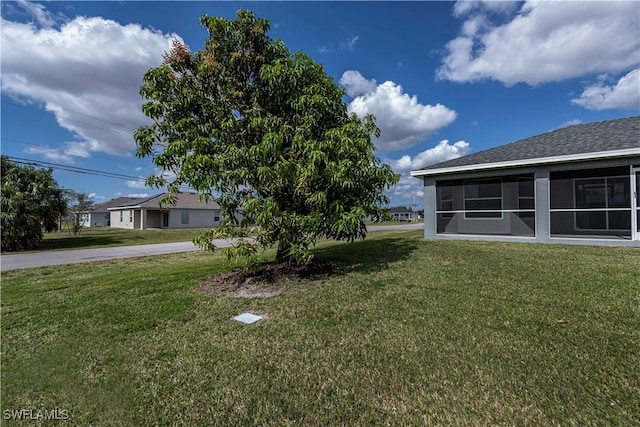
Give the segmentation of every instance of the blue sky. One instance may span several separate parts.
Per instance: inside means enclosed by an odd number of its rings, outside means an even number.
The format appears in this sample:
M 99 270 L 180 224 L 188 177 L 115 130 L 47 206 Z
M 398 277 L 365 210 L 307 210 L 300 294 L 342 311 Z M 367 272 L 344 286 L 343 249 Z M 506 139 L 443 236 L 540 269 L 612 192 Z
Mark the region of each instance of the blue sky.
M 446 2 L 51 2 L 3 1 L 1 34 L 2 74 L 1 134 L 2 154 L 56 165 L 54 175 L 61 186 L 94 195 L 96 204 L 121 195 L 153 195 L 160 191 L 144 187 L 143 178 L 156 171 L 150 159 L 136 159 L 132 132 L 147 121 L 139 109 L 142 103 L 138 91 L 144 71 L 159 64 L 172 39 L 179 36 L 193 51 L 201 49 L 206 35 L 198 20 L 204 14 L 233 18 L 240 7 L 271 21 L 270 37 L 282 39 L 292 51 L 305 50 L 346 92 L 345 101 L 355 114 L 375 113 L 382 135 L 376 142 L 377 155 L 403 176 L 400 183 L 389 191 L 392 205 L 422 205 L 420 181 L 408 175 L 411 170 L 569 125 L 640 114 L 640 2 L 547 1 L 535 2 L 480 1 Z M 101 171 L 119 175 L 115 178 L 76 171 Z

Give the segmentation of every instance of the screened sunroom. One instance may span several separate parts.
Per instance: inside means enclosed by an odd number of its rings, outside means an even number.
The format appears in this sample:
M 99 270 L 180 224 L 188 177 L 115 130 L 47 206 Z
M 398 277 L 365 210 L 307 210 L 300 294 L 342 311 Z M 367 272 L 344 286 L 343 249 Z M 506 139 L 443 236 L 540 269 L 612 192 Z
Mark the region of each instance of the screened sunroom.
M 630 118 L 572 126 L 425 168 L 411 173 L 424 181 L 425 225 L 425 238 L 460 238 L 467 239 L 600 244 L 609 245 L 640 246 L 640 201 L 637 194 L 640 189 L 640 116 Z

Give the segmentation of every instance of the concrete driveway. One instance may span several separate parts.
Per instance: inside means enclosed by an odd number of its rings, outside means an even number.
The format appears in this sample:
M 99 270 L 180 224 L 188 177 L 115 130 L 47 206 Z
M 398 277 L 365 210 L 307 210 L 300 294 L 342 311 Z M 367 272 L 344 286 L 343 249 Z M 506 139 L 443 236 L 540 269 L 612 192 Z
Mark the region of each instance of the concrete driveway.
M 130 246 L 58 251 L 34 252 L 29 253 L 7 254 L 0 255 L 0 271 L 5 271 L 46 266 L 81 263 L 123 258 L 146 256 L 193 251 L 200 250 L 191 242 L 168 243 Z M 408 223 L 410 224 L 379 226 L 369 226 L 368 231 L 372 232 L 376 231 L 391 230 L 418 229 L 423 227 L 423 223 Z M 227 247 L 232 244 L 233 240 L 216 240 L 214 244 L 218 247 Z

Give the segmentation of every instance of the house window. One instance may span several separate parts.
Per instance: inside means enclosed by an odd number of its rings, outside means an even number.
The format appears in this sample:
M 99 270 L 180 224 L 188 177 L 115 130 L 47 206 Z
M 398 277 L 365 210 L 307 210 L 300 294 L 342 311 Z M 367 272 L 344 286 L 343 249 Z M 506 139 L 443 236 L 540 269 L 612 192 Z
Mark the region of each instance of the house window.
M 181 212 L 181 224 L 189 224 L 189 210 L 187 209 L 182 209 Z
M 120 211 L 120 222 L 123 222 L 123 211 Z
M 218 222 L 220 221 L 220 217 L 218 216 L 214 216 L 214 222 Z
M 502 179 L 487 179 L 468 181 L 464 181 L 464 219 L 498 219 L 502 218 Z
M 129 222 L 133 222 L 133 210 L 129 210 Z
M 595 169 L 582 169 L 554 172 L 550 173 L 550 237 L 583 237 L 594 236 L 618 239 L 627 239 L 631 238 L 632 205 L 631 180 L 628 167 L 618 167 Z
M 630 229 L 630 217 L 629 213 L 630 203 L 630 183 L 628 177 L 607 177 L 605 178 L 583 179 L 575 179 L 575 185 L 576 229 L 583 230 L 625 230 Z
M 517 216 L 523 220 L 531 220 L 535 218 L 535 189 L 533 177 L 518 177 L 517 181 L 518 195 L 518 209 Z M 530 221 L 532 225 L 534 221 Z
M 437 186 L 438 206 L 438 211 L 453 211 L 453 185 L 449 183 Z

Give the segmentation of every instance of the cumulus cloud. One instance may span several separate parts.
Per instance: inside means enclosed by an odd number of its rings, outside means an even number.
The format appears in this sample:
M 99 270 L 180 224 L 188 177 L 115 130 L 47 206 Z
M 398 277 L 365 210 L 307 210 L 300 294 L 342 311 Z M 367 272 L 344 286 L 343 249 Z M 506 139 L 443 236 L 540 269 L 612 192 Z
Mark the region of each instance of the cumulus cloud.
M 75 164 L 74 156 L 78 155 L 76 152 L 67 148 L 57 148 L 46 146 L 29 146 L 25 148 L 24 152 L 28 154 L 33 154 L 38 155 L 49 161 L 53 163 L 58 163 L 62 164 L 71 165 Z
M 147 193 L 128 193 L 130 194 L 126 194 L 125 197 L 140 198 L 146 198 L 151 196 Z M 119 192 L 115 195 L 120 196 Z
M 454 15 L 465 19 L 461 29 L 461 34 L 446 45 L 443 63 L 437 71 L 437 78 L 457 82 L 472 82 L 490 79 L 501 82 L 508 86 L 521 82 L 531 85 L 563 80 L 598 73 L 621 73 L 638 66 L 640 51 L 640 2 L 579 2 L 527 1 L 517 10 L 513 8 L 513 2 L 465 2 L 457 2 L 454 8 Z
M 28 23 L 19 23 L 2 19 L 0 37 L 2 48 L 2 91 L 8 95 L 41 105 L 54 115 L 59 125 L 72 133 L 77 140 L 67 143 L 63 149 L 59 149 L 59 155 L 74 156 L 98 152 L 127 156 L 134 149 L 133 132 L 142 124 L 149 123 L 141 111 L 142 100 L 139 94 L 143 74 L 150 68 L 161 64 L 163 53 L 170 49 L 171 41 L 176 35 L 163 33 L 133 24 L 125 25 L 98 17 L 78 17 L 61 25 L 59 29 Z M 46 12 L 40 5 L 30 5 L 42 13 Z M 47 155 L 51 158 L 56 154 L 51 149 Z
M 353 70 L 346 70 L 340 78 L 339 84 L 344 88 L 347 95 L 352 98 L 361 95 L 374 92 L 377 87 L 377 83 L 375 79 L 368 80 L 363 77 L 359 71 Z
M 469 150 L 469 143 L 462 140 L 456 142 L 452 144 L 447 140 L 441 140 L 436 146 L 421 152 L 413 156 L 405 155 L 398 159 L 384 159 L 385 163 L 389 164 L 395 172 L 401 175 L 399 183 L 394 186 L 390 191 L 391 195 L 408 198 L 413 194 L 417 197 L 422 197 L 423 193 L 421 180 L 410 176 L 410 171 L 420 169 L 428 166 L 434 164 L 453 159 L 467 154 Z
M 375 114 L 377 124 L 381 131 L 381 136 L 375 141 L 377 149 L 382 152 L 393 151 L 408 148 L 424 140 L 435 131 L 452 123 L 457 116 L 456 112 L 440 104 L 432 105 L 426 105 L 419 103 L 417 96 L 411 96 L 403 92 L 402 86 L 391 81 L 387 81 L 379 85 L 375 80 L 367 80 L 357 71 L 350 70 L 343 73 L 340 81 L 348 95 L 355 98 L 350 102 L 348 108 L 350 112 L 362 117 L 368 114 Z
M 640 109 L 640 68 L 637 68 L 623 76 L 613 85 L 608 85 L 603 81 L 591 85 L 584 90 L 579 98 L 570 100 L 573 104 L 581 106 L 590 110 L 621 109 L 636 110 Z
M 125 185 L 130 188 L 137 189 L 144 189 L 148 188 L 145 183 L 145 179 L 141 177 L 140 178 L 139 180 L 129 180 L 125 181 Z

